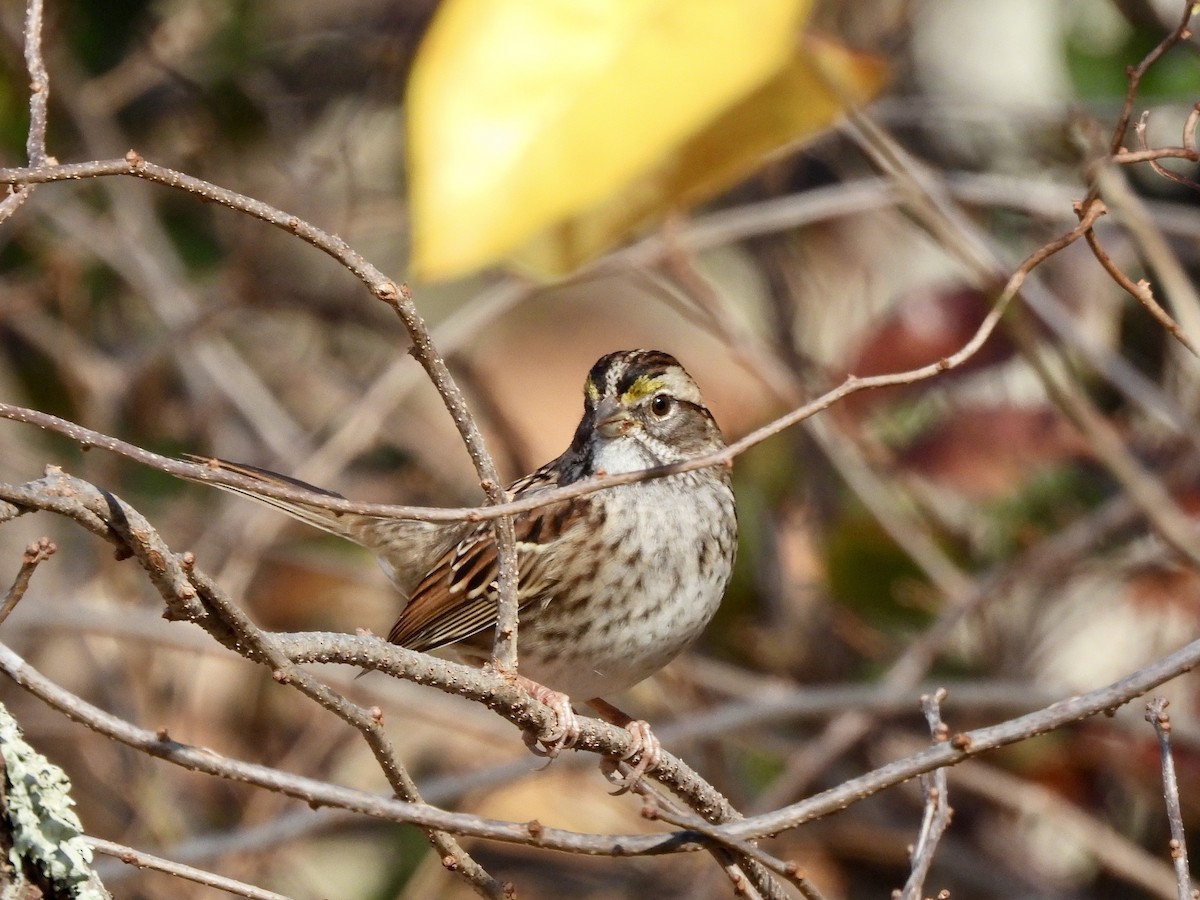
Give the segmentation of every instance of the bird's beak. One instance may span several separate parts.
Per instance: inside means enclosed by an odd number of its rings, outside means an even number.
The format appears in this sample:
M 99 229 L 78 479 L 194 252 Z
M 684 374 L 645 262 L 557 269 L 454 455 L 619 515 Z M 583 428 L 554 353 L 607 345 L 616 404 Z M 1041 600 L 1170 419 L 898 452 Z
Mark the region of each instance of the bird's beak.
M 600 401 L 595 411 L 596 430 L 605 438 L 612 439 L 627 434 L 635 424 L 628 411 L 615 398 L 607 397 Z

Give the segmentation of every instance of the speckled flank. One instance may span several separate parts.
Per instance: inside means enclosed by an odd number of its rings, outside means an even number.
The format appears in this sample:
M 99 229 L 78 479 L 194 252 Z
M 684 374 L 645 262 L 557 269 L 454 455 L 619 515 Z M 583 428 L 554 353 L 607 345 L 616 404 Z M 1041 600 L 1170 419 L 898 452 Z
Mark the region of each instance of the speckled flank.
M 635 684 L 670 661 L 697 638 L 717 609 L 731 574 L 736 542 L 729 525 L 734 519 L 733 495 L 724 479 L 699 478 L 690 473 L 658 481 L 615 488 L 606 502 L 609 524 L 590 535 L 589 545 L 577 551 L 596 560 L 586 576 L 558 585 L 553 598 L 536 616 L 522 616 L 519 644 L 522 672 L 534 680 L 580 698 L 611 694 Z M 623 553 L 622 547 L 635 547 L 634 554 Z M 594 584 L 606 585 L 603 591 L 592 591 Z

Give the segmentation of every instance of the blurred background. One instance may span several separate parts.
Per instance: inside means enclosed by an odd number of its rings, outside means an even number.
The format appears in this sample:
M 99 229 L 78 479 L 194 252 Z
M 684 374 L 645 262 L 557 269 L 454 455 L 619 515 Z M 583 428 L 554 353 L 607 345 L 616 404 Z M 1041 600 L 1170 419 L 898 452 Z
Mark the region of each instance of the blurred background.
M 1062 413 L 1047 378 L 1088 399 L 1134 459 L 1186 510 L 1196 510 L 1196 366 L 1078 244 L 1037 269 L 1028 298 L 968 366 L 923 384 L 859 395 L 739 457 L 734 473 L 741 529 L 738 571 L 720 614 L 694 651 L 617 702 L 651 721 L 663 740 L 748 813 L 779 808 L 929 743 L 916 698 L 932 684 L 951 688 L 943 713 L 953 732 L 991 723 L 1111 682 L 1195 638 L 1200 624 L 1200 581 L 1152 535 L 1088 437 Z M 238 2 L 234 0 L 50 0 L 44 44 L 51 80 L 49 152 L 63 162 L 120 157 L 128 151 L 269 203 L 339 235 L 383 271 L 410 284 L 507 477 L 515 478 L 562 452 L 580 415 L 583 375 L 602 352 L 640 346 L 673 352 L 698 381 L 728 439 L 738 437 L 843 379 L 931 363 L 961 347 L 989 309 L 997 287 L 904 207 L 850 131 L 835 128 L 782 153 L 722 196 L 668 218 L 570 277 L 547 285 L 497 268 L 437 283 L 411 278 L 403 97 L 413 56 L 438 4 L 389 0 Z M 185 194 L 123 177 L 41 187 L 0 229 L 0 396 L 168 455 L 213 454 L 275 469 L 359 499 L 454 506 L 481 501 L 471 464 L 394 315 L 333 261 L 290 235 Z M 901 0 L 867 3 L 818 2 L 806 29 L 881 60 L 887 83 L 867 113 L 936 176 L 994 258 L 1007 268 L 1076 223 L 1071 204 L 1086 194 L 1082 168 L 1112 131 L 1127 71 L 1177 23 L 1182 5 L 1145 0 Z M 27 543 L 46 533 L 61 547 L 4 627 L 2 638 L 46 674 L 114 714 L 225 754 L 376 792 L 387 788 L 363 742 L 346 726 L 185 624 L 168 624 L 140 570 L 70 523 L 39 514 L 0 528 L 0 560 L 14 575 Z M 949 772 L 954 819 L 926 885 L 959 897 L 1173 897 L 1156 742 L 1137 701 L 1114 715 L 1021 743 Z M 340 815 L 152 761 L 87 731 L 5 683 L 0 693 L 33 744 L 68 771 L 87 831 L 301 898 L 461 897 L 470 892 L 442 867 L 416 830 Z M 27 482 L 53 462 L 134 504 L 176 551 L 189 550 L 265 628 L 385 631 L 398 609 L 383 575 L 363 551 L 235 499 L 13 422 L 0 422 L 0 480 Z M 569 754 L 543 769 L 508 723 L 467 702 L 380 677 L 321 671 L 356 700 L 382 706 L 391 735 L 431 803 L 593 833 L 657 830 L 631 798 L 611 798 L 592 758 Z M 905 785 L 767 842 L 833 897 L 880 897 L 903 884 L 922 808 L 918 788 Z M 609 861 L 471 843 L 481 862 L 527 897 L 716 897 L 730 889 L 707 855 Z M 1200 265 L 1198 193 L 1141 168 L 1129 171 L 1126 210 L 1145 209 L 1185 287 Z M 1148 107 L 1151 145 L 1177 144 L 1200 84 L 1194 38 L 1152 67 L 1134 113 Z M 19 3 L 0 5 L 0 165 L 23 165 L 28 102 Z M 1200 711 L 1194 675 L 1168 685 L 1186 823 L 1200 834 Z M 105 864 L 116 897 L 209 897 L 215 893 L 152 873 Z M 1099 233 L 1113 259 L 1134 278 L 1163 276 L 1164 257 L 1146 262 L 1117 212 Z M 1158 299 L 1185 305 L 1195 298 L 1159 290 Z

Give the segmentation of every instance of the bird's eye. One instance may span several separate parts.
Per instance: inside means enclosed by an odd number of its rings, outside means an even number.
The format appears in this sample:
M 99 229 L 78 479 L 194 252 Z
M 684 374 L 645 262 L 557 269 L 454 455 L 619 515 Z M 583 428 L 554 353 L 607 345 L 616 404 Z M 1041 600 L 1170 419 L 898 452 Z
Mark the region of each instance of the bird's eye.
M 658 417 L 664 417 L 671 411 L 673 404 L 672 400 L 667 394 L 658 394 L 652 400 L 650 406 L 652 413 Z

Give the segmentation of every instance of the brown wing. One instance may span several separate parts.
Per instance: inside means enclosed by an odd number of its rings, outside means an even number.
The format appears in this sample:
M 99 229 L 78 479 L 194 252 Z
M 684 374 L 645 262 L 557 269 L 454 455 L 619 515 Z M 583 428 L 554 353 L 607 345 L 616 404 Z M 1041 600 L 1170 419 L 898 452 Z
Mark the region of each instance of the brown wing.
M 465 639 L 495 626 L 497 618 L 497 595 L 495 587 L 498 572 L 496 548 L 490 523 L 483 522 L 441 558 L 417 585 L 408 603 L 390 632 L 388 640 L 411 649 L 427 651 Z M 517 545 L 519 578 L 518 601 L 520 608 L 549 599 L 557 582 L 564 559 L 562 536 L 584 524 L 593 505 L 586 503 L 559 503 L 520 515 L 514 522 Z

